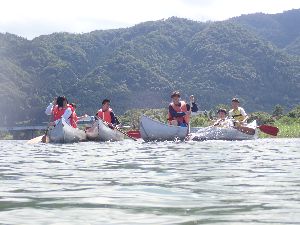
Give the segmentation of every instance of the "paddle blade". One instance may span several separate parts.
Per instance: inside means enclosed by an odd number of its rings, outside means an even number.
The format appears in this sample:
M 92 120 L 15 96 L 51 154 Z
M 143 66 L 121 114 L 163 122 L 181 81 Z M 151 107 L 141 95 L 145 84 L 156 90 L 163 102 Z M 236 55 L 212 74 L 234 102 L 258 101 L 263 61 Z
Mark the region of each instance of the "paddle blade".
M 49 137 L 47 135 L 43 135 L 42 140 L 41 139 L 42 143 L 49 143 Z
M 279 131 L 280 130 L 276 127 L 275 127 L 268 125 L 262 125 L 258 127 L 262 132 L 273 136 L 277 136 L 277 135 Z
M 27 140 L 27 144 L 36 144 L 43 141 L 42 140 L 42 139 L 44 135 L 43 135 L 36 137 L 28 141 Z
M 141 138 L 141 135 L 139 130 L 131 130 L 127 132 L 127 135 L 133 137 L 137 139 Z

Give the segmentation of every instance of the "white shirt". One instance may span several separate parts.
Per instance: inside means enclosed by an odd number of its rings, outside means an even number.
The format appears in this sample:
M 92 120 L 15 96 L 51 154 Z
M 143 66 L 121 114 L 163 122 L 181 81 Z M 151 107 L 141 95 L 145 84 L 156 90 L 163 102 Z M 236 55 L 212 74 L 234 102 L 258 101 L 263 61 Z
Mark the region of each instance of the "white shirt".
M 71 124 L 70 119 L 70 118 L 72 114 L 72 110 L 68 107 L 65 111 L 63 115 L 62 116 L 66 122 L 66 123 L 70 125 Z M 53 107 L 54 107 L 52 103 L 50 103 L 46 109 L 45 111 L 46 115 L 52 116 L 50 115 L 52 115 Z M 57 124 L 59 121 L 59 119 L 55 121 L 53 121 Z
M 215 124 L 217 124 L 213 126 L 215 126 L 229 128 L 227 127 L 232 127 L 233 125 L 233 123 L 231 119 L 225 118 L 224 120 L 218 119 Z
M 238 109 L 242 116 L 246 117 L 247 115 L 245 111 L 242 107 L 238 107 Z M 233 110 L 232 108 L 229 112 L 229 117 L 231 118 L 233 115 Z

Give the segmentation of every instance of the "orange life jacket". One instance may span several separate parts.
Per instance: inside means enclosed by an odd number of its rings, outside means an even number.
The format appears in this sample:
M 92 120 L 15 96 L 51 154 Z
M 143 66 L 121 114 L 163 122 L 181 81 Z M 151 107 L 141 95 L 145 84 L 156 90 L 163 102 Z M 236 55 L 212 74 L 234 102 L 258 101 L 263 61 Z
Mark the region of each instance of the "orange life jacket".
M 168 116 L 168 120 L 169 122 L 173 120 L 177 120 L 179 124 L 180 123 L 185 123 L 189 124 L 190 120 L 190 116 L 188 115 L 183 116 L 179 117 L 172 117 L 172 116 L 169 111 Z M 175 105 L 173 102 L 171 103 L 170 104 L 176 112 L 187 112 L 188 110 L 187 111 L 187 106 L 185 102 L 184 101 L 180 101 L 180 105 Z
M 111 108 L 109 108 L 109 109 L 103 112 L 102 109 L 99 110 L 97 114 L 100 119 L 101 117 L 101 119 L 109 124 L 113 123 L 112 122 L 111 112 L 113 112 Z
M 75 110 L 72 114 L 72 116 L 71 125 L 75 128 L 77 128 L 78 118 L 76 113 Z
M 61 118 L 65 112 L 66 108 L 62 108 L 57 106 L 59 105 L 55 105 L 52 111 L 53 116 L 53 120 L 55 121 L 59 119 L 61 119 Z
M 68 104 L 68 108 L 70 108 L 72 112 L 71 116 L 69 117 L 70 121 L 70 125 L 74 128 L 77 128 L 77 124 L 78 118 L 74 109 L 71 105 Z
M 68 104 L 66 108 L 57 107 L 59 106 L 57 105 L 53 108 L 52 112 L 53 114 L 53 120 L 55 121 L 61 119 L 61 118 L 65 112 L 67 108 L 70 108 L 72 112 L 72 113 L 69 119 L 70 119 L 70 123 L 72 127 L 77 128 L 77 122 L 75 122 L 76 120 L 74 116 L 74 112 L 75 114 L 76 116 L 76 113 L 74 111 L 73 107 L 69 105 Z

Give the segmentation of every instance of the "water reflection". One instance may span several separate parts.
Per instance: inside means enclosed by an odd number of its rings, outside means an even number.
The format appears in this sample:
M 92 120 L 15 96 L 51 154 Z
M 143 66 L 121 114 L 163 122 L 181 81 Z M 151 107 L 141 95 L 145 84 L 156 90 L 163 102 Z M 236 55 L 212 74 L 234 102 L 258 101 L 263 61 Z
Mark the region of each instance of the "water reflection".
M 189 224 L 212 223 L 228 224 L 283 223 L 295 224 L 300 222 L 300 166 L 299 139 L 266 139 L 253 141 L 233 142 L 217 141 L 178 143 L 169 142 L 147 143 L 126 141 L 118 143 L 82 143 L 66 145 L 27 145 L 21 141 L 0 141 L 0 223 L 7 224 Z

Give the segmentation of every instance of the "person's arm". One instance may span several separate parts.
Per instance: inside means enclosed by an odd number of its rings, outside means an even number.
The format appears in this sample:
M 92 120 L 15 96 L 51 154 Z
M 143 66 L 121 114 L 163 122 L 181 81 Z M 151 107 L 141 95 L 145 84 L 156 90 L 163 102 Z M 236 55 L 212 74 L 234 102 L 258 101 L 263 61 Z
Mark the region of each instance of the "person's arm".
M 233 119 L 233 113 L 231 109 L 228 114 L 228 117 L 231 119 Z
M 198 112 L 198 108 L 197 104 L 193 102 L 192 104 L 192 108 L 191 111 L 194 112 Z
M 172 106 L 170 104 L 169 109 L 169 113 L 170 113 L 172 117 L 182 117 L 186 115 L 186 113 L 184 112 L 176 112 Z
M 241 122 L 246 122 L 249 118 L 247 114 L 243 108 L 240 108 L 241 115 L 242 115 L 246 118 Z
M 219 120 L 216 120 L 216 122 L 214 122 L 213 126 L 219 126 L 221 121 L 221 119 L 217 119 Z
M 50 116 L 51 114 L 52 116 L 53 104 L 54 103 L 50 103 L 46 109 L 45 112 L 45 114 Z
M 120 124 L 117 118 L 114 113 L 115 112 L 110 112 L 112 124 L 115 125 L 116 125 Z
M 70 122 L 69 118 L 70 118 L 72 114 L 72 110 L 69 108 L 67 108 L 62 116 L 62 119 L 63 117 L 65 121 L 69 124 L 69 120 Z M 56 122 L 56 125 L 59 120 L 54 121 Z

